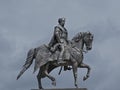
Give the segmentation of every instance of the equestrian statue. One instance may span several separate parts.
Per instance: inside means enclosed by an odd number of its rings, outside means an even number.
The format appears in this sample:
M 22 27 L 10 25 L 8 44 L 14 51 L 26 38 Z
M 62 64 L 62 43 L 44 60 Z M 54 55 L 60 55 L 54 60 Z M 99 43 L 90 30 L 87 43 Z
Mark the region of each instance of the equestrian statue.
M 83 78 L 84 82 L 90 75 L 90 70 L 91 70 L 90 66 L 84 63 L 83 60 L 84 56 L 84 52 L 87 52 L 92 49 L 93 35 L 92 33 L 88 31 L 86 32 L 79 32 L 70 40 L 68 40 L 68 32 L 66 28 L 64 27 L 65 23 L 65 18 L 59 18 L 58 20 L 58 24 L 54 29 L 54 33 L 51 40 L 48 44 L 44 44 L 38 47 L 30 49 L 28 52 L 25 64 L 24 64 L 22 69 L 18 75 L 17 78 L 18 80 L 24 72 L 30 67 L 34 60 L 35 62 L 34 71 L 35 73 L 38 69 L 39 71 L 37 76 L 38 84 L 39 89 L 43 89 L 41 81 L 41 79 L 47 77 L 52 81 L 52 85 L 56 86 L 56 81 L 54 77 L 50 75 L 50 72 L 56 68 L 59 67 L 61 67 L 59 73 L 60 74 L 63 67 L 64 67 L 64 71 L 69 70 L 73 70 L 74 80 L 74 84 L 76 88 L 78 88 L 77 77 L 78 68 L 87 68 L 87 73 Z

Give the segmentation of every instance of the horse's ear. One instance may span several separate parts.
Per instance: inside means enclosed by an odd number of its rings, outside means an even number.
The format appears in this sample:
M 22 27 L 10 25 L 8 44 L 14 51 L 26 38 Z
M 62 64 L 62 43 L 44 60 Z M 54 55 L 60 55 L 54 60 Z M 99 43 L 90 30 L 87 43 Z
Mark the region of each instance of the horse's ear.
M 90 31 L 86 31 L 88 32 L 83 32 L 88 35 L 89 33 L 90 35 Z

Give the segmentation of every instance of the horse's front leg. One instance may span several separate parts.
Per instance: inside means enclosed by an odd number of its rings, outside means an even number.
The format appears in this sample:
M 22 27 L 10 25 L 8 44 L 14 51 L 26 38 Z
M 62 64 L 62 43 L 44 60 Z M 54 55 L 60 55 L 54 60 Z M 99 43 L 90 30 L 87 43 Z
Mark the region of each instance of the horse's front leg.
M 87 68 L 87 73 L 85 77 L 84 75 L 83 81 L 84 81 L 89 78 L 90 74 L 90 71 L 91 69 L 89 65 L 82 63 L 81 63 L 79 67 L 82 68 Z
M 52 85 L 56 86 L 56 81 L 54 77 L 50 75 L 49 74 L 48 72 L 49 64 L 46 64 L 44 72 L 47 77 L 52 81 Z
M 78 63 L 77 62 L 73 62 L 73 67 L 72 65 L 73 69 L 74 81 L 75 87 L 78 88 L 77 81 L 77 71 Z

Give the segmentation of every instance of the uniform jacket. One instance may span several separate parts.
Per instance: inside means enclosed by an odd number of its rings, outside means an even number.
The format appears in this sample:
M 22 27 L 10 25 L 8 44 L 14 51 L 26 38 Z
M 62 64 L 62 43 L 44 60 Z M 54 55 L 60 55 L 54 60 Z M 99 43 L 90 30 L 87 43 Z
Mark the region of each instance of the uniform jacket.
M 48 45 L 49 47 L 53 47 L 56 43 L 61 43 L 61 39 L 65 39 L 66 43 L 68 39 L 68 33 L 66 29 L 66 28 L 63 27 L 59 25 L 57 26 L 55 26 L 54 31 L 54 33 L 50 42 Z

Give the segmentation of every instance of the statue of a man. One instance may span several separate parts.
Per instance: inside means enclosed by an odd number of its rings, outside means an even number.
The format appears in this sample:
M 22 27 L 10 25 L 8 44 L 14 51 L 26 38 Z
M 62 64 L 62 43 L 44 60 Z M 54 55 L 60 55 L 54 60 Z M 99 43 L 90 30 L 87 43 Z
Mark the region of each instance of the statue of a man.
M 64 48 L 68 43 L 68 33 L 66 28 L 64 27 L 65 23 L 65 18 L 59 18 L 58 21 L 59 24 L 56 26 L 55 26 L 54 30 L 54 34 L 49 44 L 48 45 L 50 49 L 50 50 L 57 44 L 58 44 L 60 45 L 56 48 L 59 49 L 60 53 L 59 57 L 58 58 L 58 64 L 62 62 L 63 58 L 63 54 L 65 49 Z M 55 48 L 55 50 L 56 50 L 56 49 Z

